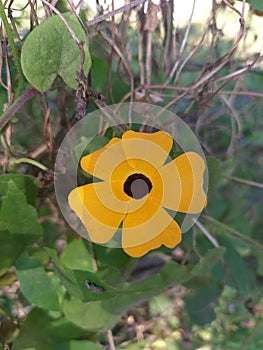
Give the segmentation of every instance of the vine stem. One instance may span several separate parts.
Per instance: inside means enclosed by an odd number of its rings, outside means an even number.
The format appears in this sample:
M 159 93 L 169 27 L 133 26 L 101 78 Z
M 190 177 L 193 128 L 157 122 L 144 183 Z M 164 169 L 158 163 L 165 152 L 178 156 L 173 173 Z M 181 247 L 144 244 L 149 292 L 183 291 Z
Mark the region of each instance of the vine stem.
M 13 115 L 25 102 L 31 98 L 36 95 L 40 95 L 42 93 L 34 88 L 31 88 L 23 93 L 9 108 L 2 116 L 0 120 L 0 133 L 1 131 L 11 119 Z M 0 4 L 1 2 L 1 0 L 0 0 Z
M 10 161 L 14 164 L 18 164 L 25 163 L 36 166 L 37 167 L 41 169 L 42 170 L 47 171 L 48 169 L 45 165 L 33 159 L 25 157 L 17 159 L 13 159 Z
M 22 93 L 24 77 L 18 52 L 15 43 L 13 36 L 12 30 L 10 26 L 7 18 L 2 0 L 0 0 L 0 17 L 1 17 L 7 34 L 8 40 L 10 44 L 17 69 L 19 78 L 18 80 L 18 84 L 17 88 L 15 92 L 15 98 L 17 98 Z

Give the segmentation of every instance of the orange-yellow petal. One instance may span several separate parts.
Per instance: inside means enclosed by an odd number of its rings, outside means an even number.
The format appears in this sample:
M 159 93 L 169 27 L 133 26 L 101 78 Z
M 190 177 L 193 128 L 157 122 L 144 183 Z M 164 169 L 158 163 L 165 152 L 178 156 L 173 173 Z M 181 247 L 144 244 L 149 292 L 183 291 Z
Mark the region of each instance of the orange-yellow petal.
M 126 246 L 124 241 L 123 244 L 123 250 L 129 255 L 133 257 L 140 257 L 146 254 L 151 250 L 156 249 L 163 245 L 169 248 L 173 248 L 181 242 L 181 230 L 178 224 L 173 220 L 171 220 L 167 227 L 158 235 L 152 239 L 144 243 L 134 246 Z
M 163 180 L 164 190 L 162 205 L 166 208 L 185 213 L 189 213 L 193 214 L 201 212 L 206 205 L 206 195 L 203 189 L 204 180 L 205 162 L 197 153 L 191 152 L 186 152 L 163 166 L 159 171 Z
M 81 168 L 90 174 L 100 179 L 107 180 L 109 179 L 113 170 L 117 165 L 125 160 L 125 155 L 123 151 L 121 139 L 117 138 L 112 138 L 107 145 L 100 149 L 92 153 L 82 157 L 80 164 Z
M 140 212 L 128 213 L 125 217 L 123 221 L 122 228 L 122 247 L 127 248 L 144 244 L 156 238 L 160 234 L 174 221 L 172 217 L 167 213 L 163 207 L 152 201 L 152 208 L 147 207 Z
M 151 134 L 147 133 L 137 132 L 130 130 L 124 133 L 122 137 L 122 145 L 127 159 L 133 167 L 134 166 L 133 159 L 139 159 L 144 160 L 151 164 L 155 167 L 158 168 L 163 165 L 168 156 L 172 146 L 173 140 L 171 136 L 167 133 L 163 131 L 159 131 Z
M 69 205 L 78 216 L 85 227 L 92 241 L 96 243 L 104 243 L 109 241 L 113 236 L 126 214 L 125 203 L 118 203 L 119 207 L 119 211 L 115 211 L 111 208 L 115 206 L 106 206 L 101 202 L 100 183 L 96 183 L 94 184 L 90 184 L 78 187 L 70 192 L 68 199 Z M 106 192 L 105 194 L 104 201 L 108 200 Z M 99 189 L 99 195 L 96 189 L 97 185 Z M 117 201 L 113 204 L 117 205 Z

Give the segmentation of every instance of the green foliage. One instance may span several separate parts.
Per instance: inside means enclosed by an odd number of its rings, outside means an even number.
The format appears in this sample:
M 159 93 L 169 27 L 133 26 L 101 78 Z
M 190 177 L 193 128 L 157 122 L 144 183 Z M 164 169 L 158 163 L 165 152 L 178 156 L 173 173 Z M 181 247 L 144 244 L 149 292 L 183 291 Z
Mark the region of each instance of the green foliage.
M 81 62 L 80 49 L 65 24 L 59 16 L 53 16 L 38 26 L 29 34 L 24 43 L 21 58 L 23 72 L 29 82 L 40 91 L 47 91 L 52 85 L 55 79 L 59 75 L 70 88 L 77 88 L 77 72 L 80 72 Z M 79 41 L 83 41 L 83 51 L 85 58 L 83 69 L 86 75 L 89 71 L 91 66 L 91 62 L 86 34 L 75 16 L 69 13 L 63 15 L 68 24 L 75 34 Z
M 80 23 L 79 18 L 86 20 L 90 12 L 83 9 L 78 17 L 70 12 L 66 1 L 58 1 L 56 7 L 60 11 L 77 38 L 82 41 L 85 55 L 83 85 L 79 86 L 76 80 L 81 67 L 80 50 L 63 21 L 56 15 L 38 22 L 33 20 L 39 14 L 37 9 L 29 9 L 31 22 L 35 27 L 28 35 L 29 21 L 25 18 L 14 22 L 24 37 L 19 42 L 10 26 L 7 32 L 13 37 L 6 49 L 7 56 L 0 57 L 1 76 L 0 101 L 3 111 L 13 107 L 11 92 L 19 93 L 21 99 L 15 109 L 18 113 L 4 113 L 0 120 L 7 115 L 9 126 L 5 130 L 1 124 L 0 174 L 0 343 L 12 343 L 13 350 L 99 350 L 107 346 L 106 331 L 111 328 L 119 349 L 137 350 L 232 349 L 262 350 L 263 285 L 262 194 L 262 99 L 254 97 L 253 92 L 262 93 L 262 70 L 260 66 L 254 71 L 250 68 L 237 83 L 235 73 L 252 61 L 240 53 L 234 53 L 219 72 L 195 89 L 191 86 L 211 73 L 233 47 L 233 41 L 225 38 L 219 26 L 209 24 L 208 35 L 200 46 L 196 44 L 202 34 L 200 24 L 194 25 L 187 38 L 185 28 L 175 29 L 164 38 L 162 31 L 168 30 L 170 24 L 166 20 L 153 34 L 151 83 L 143 85 L 140 66 L 147 57 L 146 47 L 140 58 L 138 30 L 124 15 L 121 22 L 106 22 L 89 28 L 89 43 L 84 23 Z M 181 245 L 173 251 L 162 247 L 141 260 L 131 258 L 122 250 L 93 244 L 73 234 L 59 214 L 52 184 L 39 169 L 53 169 L 56 152 L 64 136 L 77 120 L 73 118 L 83 102 L 84 114 L 104 105 L 130 99 L 138 100 L 138 92 L 142 94 L 141 102 L 157 103 L 176 112 L 195 131 L 206 153 L 209 177 L 208 190 L 208 204 L 197 225 L 184 235 Z M 88 132 L 96 137 L 81 136 L 76 147 L 68 150 L 73 159 L 78 161 L 81 155 L 90 153 L 106 145 L 112 137 L 120 137 L 120 131 L 111 127 L 103 134 L 99 119 Z M 169 34 L 177 47 L 187 40 L 185 49 L 178 57 L 178 76 L 165 85 L 174 63 L 172 52 L 167 54 Z M 23 74 L 32 86 L 44 94 L 25 102 L 24 95 L 28 86 L 22 87 Z M 247 0 L 255 10 L 263 11 L 262 0 Z M 140 322 L 145 324 L 145 339 L 135 342 L 135 337 L 140 338 Z M 254 18 L 251 14 L 251 21 L 247 27 L 247 37 L 251 38 Z M 79 181 L 89 182 L 90 178 L 79 169 Z M 180 149 L 175 145 L 171 154 L 173 158 L 180 153 Z M 149 35 L 143 31 L 142 40 L 143 46 Z M 214 37 L 209 46 L 209 36 Z M 4 9 L 0 0 L 0 11 Z M 244 52 L 248 44 L 244 41 Z M 171 51 L 178 52 L 172 45 Z
M 18 278 L 20 282 L 21 289 L 24 295 L 30 303 L 37 306 L 37 307 L 49 310 L 60 310 L 59 299 L 58 297 L 57 286 L 52 283 L 52 279 L 47 275 L 45 270 L 40 261 L 36 258 L 28 254 L 24 253 L 19 258 L 16 263 L 16 271 Z
M 6 197 L 3 201 L 0 214 L 2 219 L 6 226 L 6 228 L 10 234 L 35 235 L 42 235 L 43 231 L 41 225 L 37 221 L 37 214 L 36 210 L 32 205 L 28 204 L 25 194 L 21 190 L 20 192 L 18 188 L 11 179 L 8 183 Z
M 257 10 L 263 11 L 263 4 L 261 0 L 247 0 L 245 1 L 251 5 L 251 6 Z M 238 0 L 241 1 L 243 0 Z

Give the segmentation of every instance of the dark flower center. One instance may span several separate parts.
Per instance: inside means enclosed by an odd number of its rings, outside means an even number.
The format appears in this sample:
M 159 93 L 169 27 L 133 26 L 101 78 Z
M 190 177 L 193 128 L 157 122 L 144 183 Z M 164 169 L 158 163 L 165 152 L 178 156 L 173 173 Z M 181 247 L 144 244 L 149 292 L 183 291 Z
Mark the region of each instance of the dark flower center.
M 144 175 L 139 173 L 135 173 L 135 174 L 130 175 L 126 180 L 124 184 L 124 192 L 129 196 L 135 199 L 140 199 L 147 195 L 151 190 L 152 188 L 152 184 L 150 180 Z

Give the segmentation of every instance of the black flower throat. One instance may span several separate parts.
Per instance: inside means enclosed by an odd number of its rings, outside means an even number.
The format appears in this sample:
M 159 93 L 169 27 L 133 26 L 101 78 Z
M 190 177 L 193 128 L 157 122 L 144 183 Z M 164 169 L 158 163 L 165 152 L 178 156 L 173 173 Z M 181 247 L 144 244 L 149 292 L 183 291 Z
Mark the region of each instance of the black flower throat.
M 150 180 L 144 175 L 140 173 L 136 173 L 131 175 L 126 179 L 126 180 L 123 187 L 125 193 L 132 198 L 136 199 L 140 199 L 147 195 L 151 191 L 152 187 L 152 184 Z

